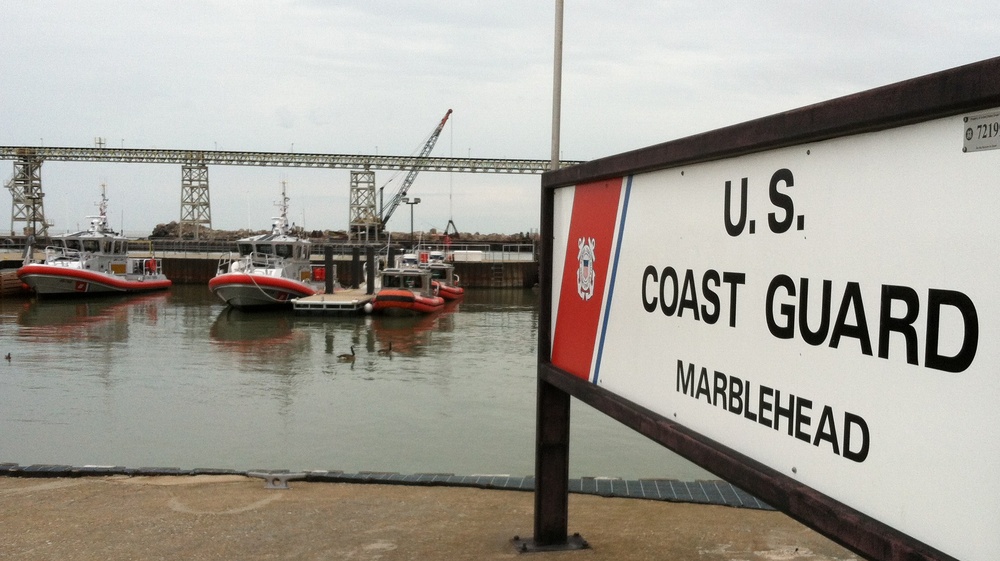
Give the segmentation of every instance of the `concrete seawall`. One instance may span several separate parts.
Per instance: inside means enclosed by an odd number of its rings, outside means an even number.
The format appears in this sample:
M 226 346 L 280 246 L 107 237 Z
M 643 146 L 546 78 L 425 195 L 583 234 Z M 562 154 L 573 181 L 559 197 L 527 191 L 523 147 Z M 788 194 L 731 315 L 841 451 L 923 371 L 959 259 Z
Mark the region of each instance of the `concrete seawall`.
M 538 263 L 533 261 L 510 261 L 506 262 L 455 262 L 455 273 L 459 276 L 461 286 L 468 288 L 529 288 L 538 283 Z M 164 274 L 176 284 L 206 284 L 215 274 L 219 256 L 209 254 L 202 256 L 172 256 L 168 254 L 162 257 Z M 344 286 L 350 286 L 350 260 L 337 259 L 338 281 Z

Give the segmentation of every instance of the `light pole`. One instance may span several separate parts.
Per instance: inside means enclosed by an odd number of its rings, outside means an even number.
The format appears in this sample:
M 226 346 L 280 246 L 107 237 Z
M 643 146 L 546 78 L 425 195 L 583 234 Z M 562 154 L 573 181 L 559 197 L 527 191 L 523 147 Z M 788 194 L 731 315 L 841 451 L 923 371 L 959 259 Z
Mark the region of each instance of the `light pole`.
M 411 219 L 411 225 L 410 236 L 411 244 L 413 244 L 414 236 L 414 220 L 413 207 L 421 202 L 421 198 L 413 198 L 412 201 L 409 197 L 405 197 L 401 199 L 402 203 L 409 205 L 410 209 Z

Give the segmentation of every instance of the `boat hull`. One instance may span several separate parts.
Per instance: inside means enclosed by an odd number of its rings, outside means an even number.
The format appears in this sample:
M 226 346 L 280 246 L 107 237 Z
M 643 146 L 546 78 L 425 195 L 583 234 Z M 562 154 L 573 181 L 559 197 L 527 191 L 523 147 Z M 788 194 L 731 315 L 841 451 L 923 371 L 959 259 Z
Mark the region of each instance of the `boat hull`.
M 464 296 L 464 288 L 450 285 L 435 281 L 434 285 L 437 289 L 439 296 L 446 300 L 456 300 Z
M 244 309 L 249 308 L 284 306 L 290 306 L 292 299 L 314 295 L 318 292 L 307 284 L 286 278 L 240 273 L 226 273 L 212 278 L 209 282 L 209 287 L 214 294 L 231 306 Z
M 173 283 L 162 274 L 150 275 L 119 275 L 94 271 L 42 264 L 29 264 L 18 269 L 17 274 L 20 280 L 28 286 L 36 293 L 42 295 L 65 295 L 95 293 L 133 293 L 166 290 Z
M 373 312 L 388 314 L 426 314 L 441 310 L 444 305 L 444 299 L 439 296 L 424 296 L 405 289 L 381 289 L 376 295 L 372 303 Z

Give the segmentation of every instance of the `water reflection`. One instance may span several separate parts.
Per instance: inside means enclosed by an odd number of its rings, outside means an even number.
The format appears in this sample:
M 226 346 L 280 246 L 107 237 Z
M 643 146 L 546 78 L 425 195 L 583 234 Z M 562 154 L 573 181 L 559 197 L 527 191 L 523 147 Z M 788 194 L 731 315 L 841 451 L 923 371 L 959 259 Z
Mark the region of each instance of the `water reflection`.
M 455 330 L 454 314 L 461 308 L 461 302 L 451 301 L 446 304 L 443 310 L 434 314 L 409 317 L 403 316 L 373 316 L 369 318 L 369 336 L 365 342 L 365 349 L 370 352 L 388 348 L 391 342 L 394 354 L 416 357 L 444 351 L 450 343 L 450 339 L 435 338 L 434 333 L 449 333 Z
M 18 332 L 19 337 L 29 340 L 36 339 L 50 339 L 58 341 L 78 341 L 123 342 L 128 339 L 129 325 L 133 323 L 155 324 L 160 310 L 166 303 L 166 294 L 161 292 L 136 297 L 116 296 L 104 296 L 92 299 L 55 298 L 20 300 L 21 308 L 17 316 L 17 323 L 21 328 Z
M 294 330 L 294 318 L 285 311 L 263 311 L 245 312 L 228 306 L 220 312 L 210 328 L 210 340 L 219 348 L 241 355 L 247 355 L 251 361 L 276 354 L 289 355 L 306 350 L 308 342 L 307 333 Z
M 290 311 L 243 312 L 225 307 L 203 286 L 176 285 L 168 292 L 136 297 L 83 300 L 0 301 L 0 351 L 13 353 L 13 361 L 0 367 L 0 462 L 194 467 L 371 470 L 375 471 L 530 474 L 533 470 L 537 332 L 537 294 L 529 290 L 473 290 L 435 315 L 410 317 L 296 315 Z M 576 475 L 632 475 L 689 478 L 673 456 L 612 422 L 574 405 L 571 473 Z M 354 345 L 357 359 L 346 364 L 336 358 Z

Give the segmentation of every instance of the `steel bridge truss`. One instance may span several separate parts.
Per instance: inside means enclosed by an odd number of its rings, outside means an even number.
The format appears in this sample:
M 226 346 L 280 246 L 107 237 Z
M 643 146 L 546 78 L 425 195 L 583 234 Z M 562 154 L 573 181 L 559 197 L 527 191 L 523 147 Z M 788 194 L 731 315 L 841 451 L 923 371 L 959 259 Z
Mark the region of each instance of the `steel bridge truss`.
M 12 210 L 12 231 L 16 222 L 32 223 L 41 235 L 47 234 L 47 224 L 44 219 L 40 173 L 42 161 L 177 164 L 182 165 L 181 233 L 192 227 L 196 238 L 199 225 L 211 226 L 207 165 L 221 165 L 317 168 L 363 170 L 352 173 L 349 221 L 350 229 L 369 231 L 373 220 L 378 221 L 375 205 L 374 170 L 408 170 L 473 173 L 540 174 L 551 169 L 550 160 L 458 158 L 375 155 L 350 155 L 258 152 L 142 149 L 111 148 L 102 146 L 92 148 L 56 147 L 0 146 L 0 160 L 14 160 L 14 177 L 6 184 L 14 199 Z M 561 167 L 583 163 L 578 161 L 560 162 Z

